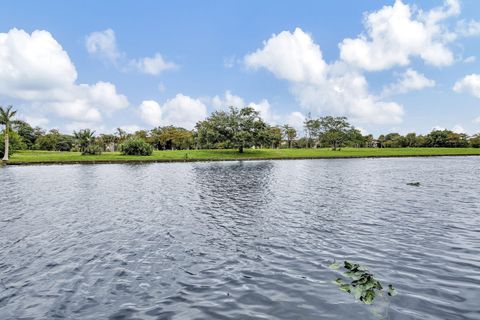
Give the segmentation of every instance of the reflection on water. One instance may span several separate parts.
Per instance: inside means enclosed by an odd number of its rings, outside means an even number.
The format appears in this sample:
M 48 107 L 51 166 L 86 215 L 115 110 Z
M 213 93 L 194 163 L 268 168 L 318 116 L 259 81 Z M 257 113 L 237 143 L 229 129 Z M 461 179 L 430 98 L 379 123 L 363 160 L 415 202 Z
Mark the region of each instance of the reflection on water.
M 317 160 L 129 165 L 94 165 L 7 167 L 0 170 L 0 291 L 0 319 L 350 319 L 379 319 L 370 307 L 357 302 L 330 283 L 337 276 L 327 265 L 334 259 L 350 259 L 366 265 L 381 280 L 395 285 L 400 293 L 388 303 L 376 306 L 391 319 L 480 319 L 480 209 L 479 192 L 480 158 L 457 158 Z M 421 187 L 406 186 L 409 181 L 421 181 Z

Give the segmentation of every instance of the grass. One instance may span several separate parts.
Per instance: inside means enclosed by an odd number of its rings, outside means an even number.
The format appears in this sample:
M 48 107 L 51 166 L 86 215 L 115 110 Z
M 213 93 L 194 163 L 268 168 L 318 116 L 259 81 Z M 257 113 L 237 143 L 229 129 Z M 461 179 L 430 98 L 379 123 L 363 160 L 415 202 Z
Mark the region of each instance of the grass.
M 242 155 L 236 150 L 187 150 L 165 151 L 156 151 L 150 156 L 124 156 L 117 152 L 106 152 L 101 155 L 82 155 L 78 152 L 36 151 L 17 151 L 10 159 L 9 164 L 50 163 L 85 163 L 120 162 L 175 161 L 207 161 L 245 159 L 284 159 L 307 158 L 343 158 L 366 157 L 395 157 L 418 156 L 443 156 L 480 155 L 480 148 L 385 148 L 381 149 L 377 148 L 344 148 L 340 151 L 333 151 L 330 149 L 327 148 L 323 149 L 247 149 Z

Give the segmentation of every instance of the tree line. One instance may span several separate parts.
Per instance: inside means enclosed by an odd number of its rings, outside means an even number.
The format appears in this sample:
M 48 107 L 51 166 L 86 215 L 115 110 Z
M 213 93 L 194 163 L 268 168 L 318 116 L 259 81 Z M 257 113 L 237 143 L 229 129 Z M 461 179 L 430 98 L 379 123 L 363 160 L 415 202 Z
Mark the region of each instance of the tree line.
M 247 148 L 324 148 L 328 147 L 338 151 L 341 147 L 370 148 L 436 147 L 480 147 L 480 134 L 470 136 L 448 130 L 434 130 L 426 135 L 390 133 L 381 135 L 376 138 L 372 135 L 363 135 L 359 130 L 349 123 L 346 117 L 328 116 L 313 118 L 309 115 L 304 122 L 304 135 L 300 136 L 296 129 L 288 125 L 270 125 L 261 118 L 259 112 L 250 107 L 239 108 L 231 107 L 227 110 L 215 111 L 206 119 L 198 122 L 193 130 L 172 126 L 163 126 L 147 130 L 140 130 L 130 134 L 118 127 L 113 134 L 97 133 L 89 129 L 76 130 L 71 134 L 65 134 L 56 129 L 47 131 L 39 127 L 33 127 L 25 121 L 15 119 L 16 111 L 10 106 L 5 108 L 0 107 L 0 123 L 4 127 L 0 139 L 0 155 L 6 160 L 6 155 L 17 150 L 79 151 L 85 154 L 97 154 L 110 151 L 122 151 L 127 154 L 134 153 L 152 154 L 150 149 L 164 150 L 211 149 L 236 149 L 241 153 Z

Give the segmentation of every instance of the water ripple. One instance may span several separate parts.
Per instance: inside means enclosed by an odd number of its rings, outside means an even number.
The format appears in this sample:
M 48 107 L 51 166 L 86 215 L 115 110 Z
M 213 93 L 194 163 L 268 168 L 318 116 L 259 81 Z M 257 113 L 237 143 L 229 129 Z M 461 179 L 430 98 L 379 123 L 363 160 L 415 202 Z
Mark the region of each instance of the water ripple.
M 5 191 L 0 194 L 0 319 L 341 319 L 425 319 L 480 319 L 480 210 L 479 191 L 480 162 L 478 158 L 434 158 L 317 160 L 86 166 L 37 166 L 0 168 L 0 182 Z M 337 289 L 331 282 L 338 275 L 327 266 L 333 260 L 351 259 L 367 265 L 381 280 L 396 285 L 399 295 L 388 301 L 379 300 L 374 306 L 365 306 Z M 412 181 L 421 181 L 420 188 L 405 185 Z

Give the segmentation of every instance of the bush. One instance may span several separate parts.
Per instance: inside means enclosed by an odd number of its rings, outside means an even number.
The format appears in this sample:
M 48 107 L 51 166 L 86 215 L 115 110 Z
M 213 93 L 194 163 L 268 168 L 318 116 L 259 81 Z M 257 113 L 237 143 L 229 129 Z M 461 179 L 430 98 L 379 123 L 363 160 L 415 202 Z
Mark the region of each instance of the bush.
M 11 131 L 9 135 L 9 156 L 10 156 L 17 150 L 23 150 L 27 149 L 27 148 L 26 144 L 22 141 L 20 136 L 15 132 Z M 5 149 L 4 142 L 4 133 L 0 133 L 0 159 L 3 158 L 4 154 L 4 147 Z
M 82 155 L 100 155 L 102 152 L 102 147 L 96 144 L 91 144 L 86 147 L 82 153 Z
M 120 151 L 121 151 L 123 155 L 130 155 L 147 156 L 151 155 L 153 151 L 153 147 L 142 139 L 133 137 L 134 138 L 130 138 L 120 145 Z

